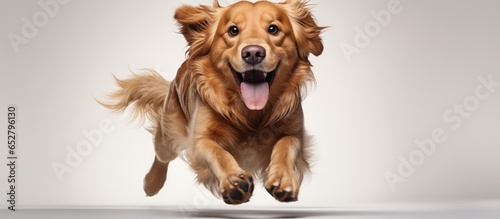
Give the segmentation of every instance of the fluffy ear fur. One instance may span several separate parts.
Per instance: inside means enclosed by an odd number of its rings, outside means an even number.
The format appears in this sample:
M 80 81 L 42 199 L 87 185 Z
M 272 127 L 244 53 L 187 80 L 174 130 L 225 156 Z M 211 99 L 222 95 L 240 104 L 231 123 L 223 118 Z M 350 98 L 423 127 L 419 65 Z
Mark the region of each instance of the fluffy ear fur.
M 201 6 L 195 7 L 187 5 L 184 5 L 176 10 L 174 17 L 180 25 L 180 31 L 184 36 L 187 42 L 189 47 L 187 53 L 191 56 L 198 56 L 206 54 L 210 51 L 210 49 L 214 36 L 212 28 L 216 27 L 214 20 L 216 8 L 208 6 Z M 219 7 L 218 3 L 214 2 L 214 7 Z
M 325 27 L 321 27 L 317 25 L 310 11 L 307 6 L 308 1 L 298 0 L 286 0 L 283 4 L 285 9 L 288 13 L 290 17 L 294 34 L 297 44 L 297 48 L 299 56 L 302 60 L 308 60 L 308 55 L 311 53 L 316 56 L 318 56 L 322 53 L 323 49 L 323 44 L 320 35 L 322 31 Z

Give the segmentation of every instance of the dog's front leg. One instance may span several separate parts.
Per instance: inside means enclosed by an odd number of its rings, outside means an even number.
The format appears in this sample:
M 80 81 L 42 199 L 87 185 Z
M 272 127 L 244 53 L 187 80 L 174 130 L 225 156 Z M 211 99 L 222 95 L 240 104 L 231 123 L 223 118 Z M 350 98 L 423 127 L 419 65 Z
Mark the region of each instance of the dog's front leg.
M 214 192 L 218 192 L 222 197 L 225 203 L 230 204 L 239 204 L 248 202 L 253 192 L 254 187 L 253 178 L 251 174 L 240 167 L 231 153 L 221 145 L 225 145 L 229 147 L 237 145 L 238 140 L 232 135 L 233 131 L 228 130 L 222 131 L 224 128 L 230 129 L 224 121 L 219 120 L 218 116 L 214 114 L 210 108 L 199 102 L 191 125 L 192 137 L 194 141 L 194 145 L 190 149 L 188 155 L 189 162 L 191 166 L 197 174 L 198 181 L 202 183 Z
M 254 185 L 252 175 L 248 172 L 241 169 L 232 155 L 213 140 L 209 139 L 201 139 L 196 142 L 195 148 L 198 157 L 205 161 L 212 173 L 215 175 L 219 182 L 219 191 L 222 196 L 225 203 L 230 204 L 239 204 L 248 202 L 253 193 Z
M 267 191 L 280 202 L 288 202 L 297 201 L 298 193 L 302 178 L 303 172 L 297 168 L 296 162 L 301 159 L 301 143 L 298 137 L 292 136 L 285 136 L 278 141 L 274 146 L 267 174 L 267 180 L 264 185 Z

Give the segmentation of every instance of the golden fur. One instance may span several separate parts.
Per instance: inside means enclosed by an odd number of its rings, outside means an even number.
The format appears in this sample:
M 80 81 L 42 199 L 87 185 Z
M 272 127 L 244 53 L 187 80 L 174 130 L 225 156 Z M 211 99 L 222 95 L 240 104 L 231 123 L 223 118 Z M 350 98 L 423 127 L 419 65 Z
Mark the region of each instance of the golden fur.
M 269 193 L 279 201 L 284 202 L 296 201 L 304 174 L 309 171 L 310 141 L 304 130 L 303 112 L 301 105 L 303 87 L 314 79 L 308 58 L 309 54 L 320 55 L 323 49 L 320 34 L 323 28 L 316 24 L 304 0 L 288 0 L 282 3 L 272 3 L 265 1 L 253 3 L 242 1 L 222 8 L 216 0 L 212 6 L 194 6 L 183 5 L 176 10 L 175 17 L 188 44 L 187 59 L 180 67 L 174 80 L 169 83 L 157 73 L 150 70 L 123 80 L 116 79 L 119 90 L 109 95 L 110 101 L 100 103 L 113 110 L 120 111 L 132 105 L 135 115 L 148 118 L 153 124 L 149 129 L 154 136 L 155 158 L 152 166 L 144 181 L 144 190 L 148 196 L 154 195 L 163 187 L 169 163 L 185 150 L 186 159 L 197 175 L 197 180 L 230 205 L 248 202 L 254 189 L 254 177 L 261 179 Z M 251 97 L 266 104 L 255 107 L 242 97 L 244 83 L 251 84 L 243 76 L 255 73 L 256 77 L 265 77 L 269 89 L 259 90 L 252 84 L 247 86 L 268 95 L 267 99 L 255 94 Z M 244 61 L 242 50 L 255 45 L 266 53 L 261 63 Z M 262 53 L 250 53 L 261 59 Z

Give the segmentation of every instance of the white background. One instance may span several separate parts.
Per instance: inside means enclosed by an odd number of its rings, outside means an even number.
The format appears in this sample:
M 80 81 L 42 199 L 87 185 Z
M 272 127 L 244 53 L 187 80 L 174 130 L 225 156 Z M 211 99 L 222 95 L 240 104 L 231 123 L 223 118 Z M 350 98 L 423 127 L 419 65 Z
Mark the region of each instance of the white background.
M 444 113 L 474 96 L 479 77 L 500 82 L 500 31 L 498 10 L 500 5 L 499 1 L 420 1 L 400 0 L 401 14 L 392 14 L 389 24 L 379 29 L 359 53 L 351 55 L 349 63 L 341 48 L 342 43 L 353 45 L 356 38 L 356 27 L 362 29 L 376 21 L 371 13 L 387 9 L 389 0 L 365 1 L 361 0 L 327 1 L 315 0 L 313 11 L 320 25 L 329 26 L 322 35 L 325 48 L 322 56 L 311 58 L 318 83 L 304 102 L 306 127 L 316 138 L 315 157 L 312 177 L 304 182 L 298 203 L 282 204 L 277 202 L 258 186 L 250 202 L 241 207 L 316 207 L 367 206 L 396 203 L 439 203 L 480 202 L 500 199 L 500 158 L 500 86 L 487 99 L 479 101 L 476 107 L 457 129 L 450 128 L 454 123 L 443 119 Z M 175 8 L 183 4 L 212 4 L 209 0 L 187 1 L 120 1 L 74 0 L 60 6 L 59 11 L 15 52 L 7 36 L 11 32 L 21 35 L 24 17 L 30 20 L 43 9 L 37 4 L 46 0 L 34 1 L 1 1 L 0 6 L 0 87 L 0 133 L 6 133 L 7 104 L 17 104 L 19 133 L 18 198 L 19 208 L 31 208 L 81 206 L 172 206 L 182 208 L 192 208 L 226 205 L 194 182 L 194 175 L 182 160 L 175 160 L 170 166 L 166 185 L 156 197 L 145 197 L 142 188 L 143 177 L 149 168 L 154 156 L 151 135 L 133 123 L 127 123 L 127 116 L 113 115 L 93 100 L 115 89 L 111 74 L 123 77 L 130 74 L 128 69 L 155 68 L 170 80 L 184 59 L 185 43 L 172 18 Z M 447 137 L 421 164 L 392 191 L 384 176 L 386 172 L 398 173 L 400 155 L 406 160 L 419 149 L 413 141 L 430 138 L 434 129 L 442 129 Z M 64 164 L 69 149 L 88 139 L 81 132 L 97 129 L 102 120 L 112 122 L 114 131 L 104 134 L 102 141 L 59 181 L 52 166 L 56 162 Z M 1 165 L 0 191 L 7 191 L 7 166 Z M 0 163 L 6 163 L 7 147 L 2 143 Z M 0 143 L 6 141 L 6 134 L 0 134 Z M 224 6 L 235 1 L 220 1 Z

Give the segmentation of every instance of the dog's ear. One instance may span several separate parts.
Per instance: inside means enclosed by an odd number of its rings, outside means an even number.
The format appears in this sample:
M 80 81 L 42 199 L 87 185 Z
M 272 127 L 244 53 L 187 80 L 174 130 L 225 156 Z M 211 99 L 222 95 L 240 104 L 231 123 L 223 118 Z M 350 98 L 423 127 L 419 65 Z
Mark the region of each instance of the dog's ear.
M 189 47 L 187 53 L 191 56 L 196 56 L 203 55 L 209 52 L 213 38 L 212 30 L 209 29 L 214 26 L 213 17 L 214 17 L 215 9 L 214 7 L 206 6 L 199 6 L 195 7 L 187 5 L 183 5 L 176 10 L 174 17 L 177 21 L 180 26 L 180 31 L 184 36 L 187 42 Z M 214 1 L 214 6 L 218 6 Z
M 300 58 L 307 61 L 308 59 L 308 55 L 311 53 L 316 56 L 318 56 L 322 53 L 323 49 L 323 44 L 320 35 L 322 31 L 326 27 L 321 27 L 317 25 L 315 20 L 312 15 L 307 5 L 307 1 L 297 0 L 286 0 L 283 4 L 285 9 L 288 13 L 291 21 L 295 39 L 296 39 L 298 53 Z

